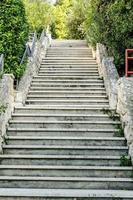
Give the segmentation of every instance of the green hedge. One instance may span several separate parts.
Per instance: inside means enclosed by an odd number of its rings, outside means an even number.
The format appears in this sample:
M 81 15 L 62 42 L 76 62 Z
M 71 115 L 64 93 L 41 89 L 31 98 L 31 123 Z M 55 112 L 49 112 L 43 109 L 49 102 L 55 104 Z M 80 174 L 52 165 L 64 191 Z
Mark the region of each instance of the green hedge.
M 5 57 L 5 60 L 4 69 L 6 73 L 12 73 L 14 74 L 16 78 L 20 78 L 23 73 L 24 69 L 24 66 L 19 67 L 21 66 L 19 64 L 23 55 L 28 34 L 28 25 L 27 20 L 25 14 L 25 9 L 22 0 L 1 0 L 0 5 L 0 54 L 3 53 Z
M 110 55 L 115 57 L 115 63 L 120 73 L 124 71 L 124 67 L 125 51 L 126 48 L 133 48 L 133 1 L 131 0 L 110 0 L 106 1 L 102 0 L 90 0 L 86 11 L 87 13 L 85 24 L 85 29 L 88 40 L 93 46 L 96 46 L 96 43 L 100 42 L 106 45 L 108 49 L 108 51 Z

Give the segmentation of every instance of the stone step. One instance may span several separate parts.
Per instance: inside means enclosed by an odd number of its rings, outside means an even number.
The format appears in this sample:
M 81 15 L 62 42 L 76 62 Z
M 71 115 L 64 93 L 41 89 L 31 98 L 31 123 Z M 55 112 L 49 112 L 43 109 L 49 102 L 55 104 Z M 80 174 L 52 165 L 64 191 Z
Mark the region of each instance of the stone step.
M 74 61 L 72 60 L 76 61 L 74 60 L 81 61 L 85 61 L 92 60 L 96 60 L 91 57 L 87 57 L 89 56 L 83 58 L 81 57 L 73 57 L 75 56 L 71 57 L 64 57 L 60 56 L 62 57 L 58 56 L 60 57 L 56 57 L 56 59 L 52 57 L 46 58 L 48 57 L 43 58 L 42 61 L 43 62 L 44 61 L 51 60 L 49 61 L 57 60 L 55 61 L 60 60 L 58 61 L 63 60 L 65 60 Z
M 70 71 L 72 70 L 64 71 L 54 71 L 53 69 L 51 70 L 47 70 L 49 71 L 43 70 L 39 70 L 38 76 L 39 74 L 50 75 L 54 75 L 59 76 L 64 75 L 62 76 L 66 75 L 65 76 L 67 75 L 72 76 L 81 76 L 79 75 L 85 76 L 83 75 L 88 76 L 86 75 L 93 76 L 97 76 L 98 74 L 98 70 L 96 71 L 90 71 L 86 72 L 82 71 L 83 72 L 79 71 Z
M 84 44 L 80 45 L 78 43 L 78 46 L 73 46 L 76 44 L 72 45 L 71 44 L 68 46 L 64 46 L 67 44 L 63 45 L 65 44 L 61 45 L 63 44 L 57 46 L 53 46 L 53 43 L 52 46 L 47 49 L 47 51 L 54 51 L 55 52 L 62 51 L 60 52 L 65 51 L 63 52 L 67 51 L 71 51 L 74 52 L 78 51 L 82 52 L 83 51 L 88 51 L 92 52 L 92 49 L 87 47 L 89 46 Z
M 20 145 L 24 144 L 25 145 L 38 145 L 36 144 L 43 145 L 67 145 L 65 144 L 70 145 L 89 146 L 95 146 L 93 145 L 101 146 L 99 145 L 108 146 L 124 146 L 126 145 L 126 141 L 124 137 L 81 137 L 83 136 L 76 137 L 68 136 L 70 137 L 64 136 L 65 137 L 60 137 L 54 136 L 56 137 L 44 136 L 12 136 L 8 135 L 10 136 L 5 136 L 5 140 L 6 144 L 13 145 L 17 144 Z
M 102 92 L 104 91 L 105 93 L 105 89 L 102 85 L 102 87 L 98 86 L 93 86 L 88 88 L 74 87 L 75 88 L 71 87 L 61 87 L 63 86 L 59 87 L 55 87 L 57 86 L 53 87 L 48 86 L 50 87 L 44 87 L 40 85 L 41 86 L 36 87 L 38 86 L 31 86 L 30 89 L 31 90 L 41 91 L 39 90 L 44 91 L 50 91 L 52 93 L 50 90 L 53 90 L 53 92 L 55 91 L 59 92 L 57 91 L 61 91 L 65 93 L 67 91 L 74 92 L 78 92 L 80 95 L 80 91 L 82 94 L 83 92 L 86 93 L 86 91 L 89 92 L 93 91 Z
M 71 88 L 80 87 L 84 88 L 89 87 L 87 88 L 93 87 L 94 89 L 94 85 L 96 87 L 104 87 L 104 84 L 102 83 L 92 83 L 94 84 L 90 83 L 85 83 L 87 84 L 83 83 L 74 83 L 76 84 L 72 83 L 49 83 L 51 82 L 47 83 L 40 83 L 32 82 L 31 85 L 32 86 L 38 87 L 36 86 L 41 87 L 73 87 Z
M 84 67 L 80 67 L 76 66 L 78 67 L 74 66 L 76 67 L 70 66 L 53 66 L 55 65 L 47 66 L 43 66 L 45 65 L 41 66 L 39 70 L 42 71 L 40 70 L 45 71 L 49 71 L 49 70 L 53 71 L 51 70 L 55 71 L 59 71 L 59 72 L 64 70 L 65 71 L 82 72 L 80 71 L 85 72 L 94 72 L 92 71 L 97 72 L 98 71 L 98 67 L 92 67 L 88 66 Z
M 21 112 L 17 113 L 16 112 L 12 114 L 12 119 L 17 120 L 24 120 L 22 119 L 29 120 L 34 120 L 39 119 L 37 120 L 51 121 L 49 120 L 55 121 L 59 121 L 74 120 L 74 121 L 78 120 L 83 121 L 81 120 L 86 121 L 94 121 L 92 120 L 97 121 L 95 120 L 100 121 L 108 121 L 112 119 L 106 114 L 83 114 L 85 113 L 81 114 L 44 114 L 33 112 L 35 113 L 25 113 Z M 120 116 L 116 115 L 114 116 L 115 120 L 120 118 L 117 118 Z
M 63 105 L 75 105 L 73 106 L 78 105 L 94 105 L 92 106 L 99 105 L 108 106 L 109 102 L 109 101 L 105 99 L 103 100 L 74 100 L 76 101 L 72 100 L 67 100 L 69 99 L 63 100 L 48 100 L 38 99 L 32 100 L 28 99 L 24 102 L 27 104 L 31 104 L 44 105 L 54 105 L 58 104 Z
M 43 200 L 45 199 L 50 200 L 65 200 L 63 199 L 72 200 L 78 199 L 85 200 L 83 199 L 94 200 L 118 200 L 122 199 L 125 200 L 129 200 L 133 199 L 133 192 L 128 190 L 115 190 L 117 189 L 111 190 L 96 190 L 72 189 L 46 189 L 26 188 L 18 188 L 14 187 L 16 188 L 0 188 L 0 200 L 15 200 L 19 198 L 19 199 L 24 200 L 32 200 L 36 198 L 36 199 Z
M 128 153 L 128 147 L 124 146 L 78 146 L 69 146 L 63 145 L 65 146 L 60 145 L 54 146 L 56 145 L 9 145 L 3 144 L 2 149 L 3 147 L 3 152 L 6 154 L 16 154 L 16 152 L 19 154 L 29 154 L 48 155 L 108 155 L 108 156 L 112 155 L 116 156 L 120 156 L 124 155 Z
M 76 96 L 84 97 L 97 96 L 104 96 L 106 95 L 106 91 L 104 89 L 96 90 L 84 90 L 86 91 L 82 90 L 78 91 L 79 90 L 75 91 L 77 90 L 56 90 L 58 91 L 50 90 L 41 90 L 35 89 L 37 90 L 29 90 L 28 95 L 40 95 L 51 96 L 49 95 L 56 96 L 73 97 L 73 96 L 77 97 Z
M 72 63 L 60 63 L 62 64 L 58 63 L 55 64 L 51 63 L 43 63 L 45 62 L 41 63 L 40 67 L 45 68 L 45 67 L 49 67 L 62 68 L 62 69 L 65 68 L 70 68 L 75 69 L 75 68 L 90 69 L 88 68 L 97 69 L 98 67 L 98 66 L 95 61 L 95 63 L 90 62 L 92 63 L 86 63 L 88 64 L 82 63 L 74 63 L 76 64 Z
M 64 60 L 66 59 L 62 60 L 55 60 L 57 59 L 53 60 L 49 59 L 50 60 L 43 60 L 41 64 L 48 64 L 46 63 L 53 64 L 63 64 L 64 65 L 69 64 L 74 65 L 72 64 L 78 65 L 78 64 L 82 65 L 83 64 L 88 65 L 95 64 L 96 66 L 97 62 L 96 64 L 96 60 L 92 59 L 84 60 Z
M 46 80 L 42 79 L 38 78 L 40 79 L 34 79 L 33 77 L 32 83 L 36 83 L 51 84 L 58 84 L 62 85 L 63 84 L 69 85 L 73 84 L 71 85 L 77 84 L 75 85 L 80 84 L 78 85 L 83 84 L 103 84 L 103 80 L 92 80 L 94 79 L 90 80 L 92 79 L 86 80 L 78 80 L 80 81 L 76 80 Z
M 98 76 L 98 72 L 96 73 L 90 73 L 92 72 L 88 73 L 71 73 L 73 74 L 69 73 L 61 73 L 63 74 L 59 73 L 55 72 L 56 73 L 47 73 L 39 72 L 38 75 L 39 76 L 43 77 L 42 76 L 45 78 L 50 77 L 56 78 L 57 76 L 60 80 L 60 78 L 65 78 L 63 77 L 68 78 L 66 77 L 75 79 L 78 78 L 82 78 L 82 80 L 85 78 L 89 78 L 89 77 L 93 78 L 94 75 L 94 78 L 100 77 Z
M 0 154 L 0 158 L 1 164 L 6 165 L 29 165 L 56 165 L 65 166 L 63 165 L 79 166 L 82 162 L 82 166 L 117 166 L 119 167 L 121 162 L 120 161 L 121 156 L 115 156 L 99 155 L 101 156 L 96 155 L 92 156 L 94 155 L 43 155 L 21 154 L 17 154 L 17 151 L 16 154 Z
M 66 51 L 68 55 L 69 54 L 73 56 L 76 54 L 81 54 L 85 55 L 90 54 L 92 55 L 92 50 L 90 49 L 86 50 L 88 49 L 78 49 L 80 50 L 76 49 L 78 50 L 74 49 L 74 50 L 70 48 L 68 50 L 67 48 L 63 49 L 56 49 L 58 48 L 54 49 L 50 48 L 52 49 L 47 49 L 46 54 L 59 54 L 59 56 L 62 54 L 67 55 L 65 53 Z
M 34 105 L 35 106 L 31 105 L 28 105 L 24 106 L 16 106 L 15 109 L 15 113 L 21 113 L 19 112 L 27 114 L 28 113 L 33 114 L 31 113 L 40 114 L 66 114 L 64 115 L 69 114 L 67 115 L 72 114 L 86 114 L 84 115 L 89 114 L 103 114 L 105 108 L 109 111 L 110 111 L 109 106 L 96 106 L 95 104 L 95 107 L 89 106 L 70 106 L 70 105 L 66 107 L 67 106 L 54 105 L 56 106 L 44 106 L 38 105 L 40 106 Z
M 82 189 L 80 188 L 89 189 L 116 189 L 116 187 L 121 190 L 122 189 L 128 190 L 132 190 L 133 180 L 132 178 L 112 178 L 84 177 L 37 177 L 31 176 L 33 177 L 27 176 L 24 177 L 20 176 L 0 176 L 0 187 L 4 187 L 11 188 L 9 187 L 15 188 L 16 186 L 20 188 L 44 188 L 49 189 L 47 188 L 56 189 Z
M 94 79 L 95 80 L 100 80 L 99 76 L 59 76 L 61 77 L 57 76 L 53 75 L 55 76 L 45 76 L 42 74 L 43 75 L 34 76 L 34 79 L 37 79 L 46 80 L 44 81 L 49 80 L 50 82 L 51 79 L 56 80 L 63 80 L 67 81 L 72 80 L 76 81 L 77 80 L 82 80 L 83 81 L 92 79 L 90 80 Z
M 9 126 L 15 128 L 21 128 L 19 127 L 26 128 L 34 128 L 32 127 L 39 128 L 69 128 L 67 129 L 76 128 L 91 128 L 89 129 L 98 128 L 103 128 L 108 129 L 106 128 L 113 129 L 116 125 L 116 128 L 119 124 L 120 126 L 120 122 L 116 121 L 111 121 L 113 120 L 107 121 L 75 121 L 48 121 L 40 120 L 40 122 L 37 118 L 36 120 L 10 120 L 9 122 Z
M 13 176 L 13 177 L 17 176 L 24 177 L 28 176 L 41 177 L 83 177 L 91 177 L 118 178 L 131 178 L 133 168 L 131 167 L 116 167 L 98 166 L 67 166 L 69 165 L 65 166 L 55 165 L 56 166 L 49 165 L 45 166 L 33 165 L 0 165 L 0 176 L 6 176 L 4 175 L 8 174 L 8 176 Z
M 82 71 L 67 69 L 69 70 L 59 70 L 58 68 L 58 70 L 54 68 L 55 69 L 47 69 L 49 70 L 45 69 L 40 68 L 39 70 L 39 74 L 40 73 L 48 74 L 46 73 L 51 74 L 53 73 L 54 75 L 55 73 L 62 74 L 66 73 L 67 75 L 67 73 L 71 75 L 72 74 L 83 74 L 81 75 L 88 74 L 93 74 L 91 75 L 96 74 L 97 76 L 98 72 L 98 69 L 94 70 L 94 68 L 92 72 L 92 70 L 86 70 Z
M 50 95 L 52 96 L 48 95 L 45 95 L 41 94 L 43 95 L 37 94 L 39 95 L 33 94 L 29 94 L 27 97 L 28 100 L 34 100 L 39 99 L 43 100 L 41 99 L 49 100 L 53 100 L 51 99 L 58 100 L 64 100 L 68 99 L 76 101 L 77 100 L 89 100 L 87 101 L 91 100 L 95 100 L 97 99 L 98 101 L 104 99 L 102 100 L 107 99 L 108 99 L 108 97 L 103 95 L 99 96 L 101 95 L 97 96 L 99 95 L 95 96 L 97 95 L 80 96 L 64 95 L 61 96 L 61 95 L 56 96 L 58 95 Z
M 44 128 L 14 128 L 8 127 L 7 134 L 9 135 L 26 136 L 59 136 L 57 137 L 67 136 L 78 137 L 82 135 L 82 137 L 113 137 L 119 130 L 120 129 L 112 128 L 113 129 L 105 128 L 104 129 L 102 128 L 85 129 L 67 128 L 57 128 L 51 129 L 53 128 L 48 129 Z
M 65 58 L 63 57 L 68 58 L 69 57 L 70 58 L 74 57 L 79 58 L 83 58 L 81 59 L 88 57 L 92 58 L 92 53 L 86 52 L 85 53 L 81 52 L 83 53 L 79 52 L 71 54 L 71 52 L 67 52 L 67 54 L 65 54 L 65 52 L 60 53 L 62 52 L 48 52 L 47 51 L 46 58 L 52 58 L 50 57 L 54 58 L 58 57 L 62 57 Z
M 92 53 L 92 49 L 91 48 L 89 49 L 88 47 L 84 48 L 83 47 L 81 48 L 82 47 L 78 48 L 69 47 L 67 48 L 59 48 L 51 47 L 53 48 L 48 48 L 47 51 L 47 53 L 61 53 L 59 52 L 63 53 L 67 52 L 65 53 L 73 53 L 71 54 L 80 53 Z

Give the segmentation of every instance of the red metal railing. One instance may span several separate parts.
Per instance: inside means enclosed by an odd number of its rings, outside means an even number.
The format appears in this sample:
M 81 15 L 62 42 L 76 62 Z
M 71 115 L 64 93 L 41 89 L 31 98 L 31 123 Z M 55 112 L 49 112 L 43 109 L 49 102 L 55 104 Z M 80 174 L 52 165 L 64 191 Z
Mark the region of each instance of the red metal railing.
M 131 61 L 132 60 L 133 62 L 133 57 L 131 57 L 130 58 L 129 53 L 133 53 L 133 49 L 126 49 L 126 54 L 125 67 L 126 77 L 130 76 L 128 75 L 133 75 L 133 71 L 130 71 L 129 68 L 129 61 Z

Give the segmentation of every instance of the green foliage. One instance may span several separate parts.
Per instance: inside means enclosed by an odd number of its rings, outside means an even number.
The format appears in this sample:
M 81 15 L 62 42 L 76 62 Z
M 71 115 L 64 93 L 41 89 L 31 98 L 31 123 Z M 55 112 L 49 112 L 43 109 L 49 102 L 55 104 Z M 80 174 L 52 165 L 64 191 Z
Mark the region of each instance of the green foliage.
M 0 106 L 0 114 L 5 113 L 7 106 L 1 105 Z
M 30 28 L 30 31 L 37 31 L 38 33 L 42 32 L 42 30 L 47 28 L 47 26 L 51 24 L 53 19 L 53 6 L 46 2 L 42 0 L 33 0 L 35 1 L 27 0 L 23 0 L 24 2 L 25 7 L 28 20 Z
M 13 73 L 17 79 L 22 75 L 23 68 L 20 68 L 19 64 L 23 54 L 25 48 L 25 44 L 27 39 L 28 33 L 28 24 L 25 15 L 25 11 L 24 6 L 21 0 L 2 0 L 0 3 L 0 13 L 1 11 L 0 18 L 0 54 L 4 54 L 5 61 L 4 64 L 4 71 L 7 73 Z
M 51 32 L 52 30 L 52 36 L 55 38 L 68 38 L 68 28 L 67 24 L 68 20 L 68 16 L 70 12 L 71 8 L 72 0 L 58 0 L 54 8 L 53 13 L 53 20 L 54 18 L 52 25 Z
M 123 155 L 120 159 L 120 166 L 131 166 L 132 165 L 131 160 L 132 159 L 127 156 Z
M 125 1 L 127 0 L 111 0 L 107 1 L 101 0 L 90 0 L 88 5 L 86 18 L 84 26 L 86 31 L 87 38 L 89 42 L 92 46 L 96 46 L 96 43 L 100 42 L 106 45 L 108 49 L 108 51 L 110 55 L 115 57 L 115 63 L 117 67 L 118 71 L 120 68 L 120 70 L 124 69 L 124 65 L 125 51 L 126 48 L 132 48 L 133 46 L 133 36 L 132 38 L 133 32 L 133 1 L 131 0 Z
M 115 110 L 106 109 L 102 109 L 103 113 L 108 115 L 110 119 L 112 119 L 114 121 L 120 121 L 120 117 L 116 112 Z
M 116 129 L 118 129 L 117 133 L 116 131 L 114 135 L 116 137 L 124 137 L 124 130 L 121 124 L 117 125 L 116 124 Z
M 78 39 L 84 39 L 85 35 L 84 33 L 83 22 L 85 21 L 85 17 L 84 12 L 86 11 L 85 9 L 85 5 L 83 0 L 73 0 L 72 7 L 71 6 L 71 11 L 68 16 L 67 23 L 67 24 L 69 31 L 68 36 L 69 38 Z

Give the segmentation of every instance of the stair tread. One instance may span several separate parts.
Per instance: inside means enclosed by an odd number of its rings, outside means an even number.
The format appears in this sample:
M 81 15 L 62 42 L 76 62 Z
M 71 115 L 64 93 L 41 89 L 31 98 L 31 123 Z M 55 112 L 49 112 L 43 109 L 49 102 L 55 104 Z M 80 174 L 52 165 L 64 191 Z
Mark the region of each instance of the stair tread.
M 43 140 L 41 139 L 48 140 L 50 139 L 55 140 L 104 140 L 117 141 L 121 140 L 125 141 L 125 138 L 123 137 L 75 137 L 77 136 L 73 137 L 72 136 L 70 137 L 66 137 L 68 136 L 63 137 L 51 136 L 52 137 L 48 136 L 5 136 L 6 139 L 18 139 L 22 140 L 20 139 L 36 140 L 36 139 L 39 140 Z
M 29 116 L 33 116 L 42 117 L 40 116 L 45 117 L 108 117 L 106 118 L 110 117 L 106 114 L 44 114 L 38 113 L 40 114 L 28 113 L 13 113 L 12 115 L 13 117 L 18 116 L 18 117 L 21 116 L 26 116 L 24 117 Z M 118 117 L 118 115 L 114 115 L 117 117 Z
M 120 160 L 121 156 L 104 155 L 99 155 L 101 156 L 96 155 L 92 156 L 94 155 L 90 156 L 92 155 L 40 155 L 36 154 L 38 155 L 28 154 L 30 155 L 26 154 L 2 154 L 4 155 L 0 154 L 0 157 L 1 159 L 6 158 L 14 158 L 18 159 L 16 158 L 20 159 L 22 158 L 29 159 L 33 159 L 31 158 L 36 159 L 82 159 L 80 160 L 85 159 L 105 159 L 103 160 L 111 159 L 115 159 Z
M 4 197 L 6 196 L 21 197 L 56 197 L 62 197 L 66 198 L 71 197 L 77 198 L 75 197 L 87 197 L 94 198 L 92 197 L 105 198 L 127 198 L 133 199 L 133 191 L 125 190 L 96 190 L 72 189 L 48 189 L 42 188 L 44 189 L 28 188 L 0 188 L 0 195 Z
M 25 180 L 29 181 L 27 180 L 40 181 L 38 180 L 45 181 L 51 181 L 49 180 L 54 181 L 82 181 L 80 182 L 84 181 L 87 182 L 88 180 L 88 182 L 92 181 L 96 182 L 100 181 L 101 182 L 107 182 L 105 181 L 112 182 L 133 182 L 133 178 L 106 178 L 102 177 L 104 178 L 94 177 L 42 177 L 26 176 L 0 176 L 0 180 L 5 180 L 3 181 L 10 180 Z
M 95 170 L 115 170 L 119 171 L 120 170 L 124 171 L 128 170 L 132 171 L 133 169 L 133 167 L 127 167 L 123 166 L 125 167 L 117 166 L 70 166 L 66 165 L 68 166 L 54 165 L 40 165 L 42 166 L 38 165 L 0 165 L 0 169 L 5 169 L 3 168 L 8 169 L 52 169 L 50 170 L 55 169 L 65 170 L 69 169 L 68 170 L 74 169 L 72 170 L 81 170 L 79 169 L 83 170 L 81 169 L 86 170 L 92 170 L 90 169 Z
M 69 124 L 67 123 L 74 124 L 122 124 L 118 121 L 112 121 L 114 120 L 110 121 L 112 120 L 108 121 L 77 121 L 79 120 L 75 121 L 71 120 L 72 121 L 67 120 L 69 121 L 46 121 L 40 120 L 40 121 L 36 119 L 36 121 L 32 120 L 11 120 L 8 122 L 13 123 L 34 123 L 39 124 L 37 123 L 42 123 L 49 124 L 47 123 L 59 124 L 63 124 L 61 123 L 65 124 Z
M 8 131 L 10 130 L 23 131 L 27 131 L 25 130 L 30 131 L 35 131 L 33 130 L 38 131 L 43 131 L 41 132 L 46 131 L 65 131 L 70 132 L 75 131 L 75 132 L 79 131 L 92 132 L 90 131 L 97 132 L 104 132 L 102 131 L 107 132 L 118 131 L 120 130 L 115 128 L 113 129 L 110 128 L 106 129 L 100 129 L 102 128 L 94 129 L 83 129 L 83 128 L 81 129 L 77 128 L 78 129 L 74 128 L 72 129 L 68 128 L 70 129 L 63 128 L 53 129 L 49 128 L 51 129 L 47 128 L 10 128 L 9 126 Z
M 120 150 L 123 149 L 128 150 L 128 147 L 126 146 L 69 146 L 65 145 L 67 146 L 63 145 L 64 146 L 60 145 L 7 145 L 3 144 L 3 148 L 8 148 L 6 149 L 13 148 L 19 148 L 17 149 L 22 148 L 37 149 L 41 148 L 39 149 L 76 149 L 74 150 L 78 149 L 82 149 L 80 150 L 84 149 L 97 150 L 103 149 L 107 150 L 105 149 L 114 150 L 112 149 L 116 150 Z

